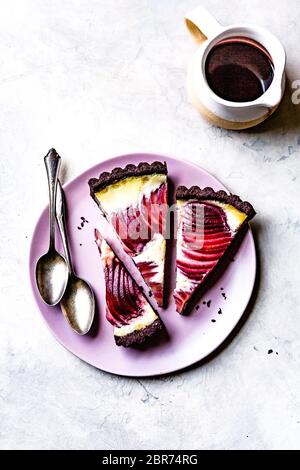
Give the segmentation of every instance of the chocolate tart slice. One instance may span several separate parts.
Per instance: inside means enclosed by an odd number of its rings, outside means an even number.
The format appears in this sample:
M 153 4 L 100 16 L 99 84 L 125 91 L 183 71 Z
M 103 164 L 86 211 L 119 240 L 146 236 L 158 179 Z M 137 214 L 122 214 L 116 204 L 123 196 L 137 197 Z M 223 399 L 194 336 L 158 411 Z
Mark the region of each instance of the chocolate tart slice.
M 114 337 L 117 345 L 127 347 L 137 345 L 142 343 L 149 338 L 154 336 L 163 329 L 163 325 L 160 319 L 144 295 L 135 281 L 107 242 L 103 238 L 97 229 L 95 235 L 97 245 L 99 250 L 104 271 L 106 290 L 106 318 L 114 327 Z
M 177 244 L 176 267 L 176 286 L 174 295 L 177 311 L 182 314 L 188 310 L 191 299 L 194 298 L 194 294 L 204 294 L 206 282 L 230 251 L 231 245 L 247 222 L 254 217 L 255 212 L 251 204 L 243 201 L 236 195 L 228 194 L 224 191 L 215 191 L 209 187 L 201 189 L 195 185 L 189 189 L 183 186 L 179 186 L 176 192 L 177 214 Z
M 109 173 L 107 172 L 100 174 L 99 179 L 89 179 L 90 192 L 92 197 L 117 233 L 127 254 L 131 256 L 141 273 L 145 281 L 149 286 L 159 306 L 163 306 L 164 292 L 164 274 L 166 247 L 166 224 L 168 207 L 167 206 L 167 167 L 165 163 L 157 162 L 150 163 L 142 162 L 138 165 L 129 164 L 124 168 L 116 168 Z

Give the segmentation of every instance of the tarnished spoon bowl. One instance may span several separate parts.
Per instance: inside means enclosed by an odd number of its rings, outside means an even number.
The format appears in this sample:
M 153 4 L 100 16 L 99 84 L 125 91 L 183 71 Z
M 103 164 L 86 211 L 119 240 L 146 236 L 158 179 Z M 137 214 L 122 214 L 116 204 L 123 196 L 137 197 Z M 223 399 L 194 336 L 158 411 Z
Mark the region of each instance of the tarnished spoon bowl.
M 55 305 L 59 303 L 65 291 L 68 279 L 68 271 L 66 261 L 59 253 L 54 250 L 50 250 L 38 260 L 36 268 L 36 281 L 41 296 L 48 305 Z
M 78 334 L 83 335 L 89 331 L 93 321 L 95 308 L 95 303 L 93 291 L 87 282 L 79 278 L 74 273 L 70 274 L 66 290 L 61 301 L 61 309 L 66 319 L 70 325 Z

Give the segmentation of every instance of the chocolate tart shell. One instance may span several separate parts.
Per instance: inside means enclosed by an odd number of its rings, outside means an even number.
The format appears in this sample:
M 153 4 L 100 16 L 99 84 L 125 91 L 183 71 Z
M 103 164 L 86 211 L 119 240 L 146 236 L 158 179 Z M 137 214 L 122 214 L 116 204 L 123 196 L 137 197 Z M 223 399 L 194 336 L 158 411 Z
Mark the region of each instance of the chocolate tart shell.
M 229 194 L 222 190 L 218 191 L 214 191 L 211 187 L 206 187 L 202 189 L 197 186 L 193 186 L 189 188 L 183 186 L 179 186 L 176 191 L 176 199 L 191 200 L 189 199 L 204 200 L 213 200 L 229 204 L 247 215 L 247 220 L 252 219 L 256 213 L 253 207 L 250 203 L 246 201 L 242 201 L 240 197 L 233 194 Z
M 153 323 L 144 328 L 130 333 L 124 336 L 115 336 L 115 341 L 117 346 L 129 347 L 131 346 L 138 345 L 144 343 L 148 339 L 163 329 L 163 325 L 160 319 L 158 317 Z
M 119 167 L 115 168 L 110 172 L 104 172 L 99 175 L 99 178 L 92 178 L 88 181 L 90 188 L 91 196 L 93 197 L 95 192 L 97 192 L 113 183 L 117 182 L 123 179 L 134 176 L 140 176 L 154 174 L 167 174 L 167 166 L 165 162 L 164 163 L 157 161 L 150 164 L 146 162 L 142 162 L 137 165 L 131 164 L 126 165 L 126 167 L 122 168 Z

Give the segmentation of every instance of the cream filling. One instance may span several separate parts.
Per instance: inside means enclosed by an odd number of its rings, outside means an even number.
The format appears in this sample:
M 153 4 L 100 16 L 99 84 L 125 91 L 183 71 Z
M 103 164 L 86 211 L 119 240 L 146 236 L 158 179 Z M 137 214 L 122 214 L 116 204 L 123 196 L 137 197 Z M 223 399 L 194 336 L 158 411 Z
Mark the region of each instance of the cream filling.
M 182 223 L 181 216 L 180 211 L 181 213 L 181 207 L 185 201 L 177 201 L 178 213 L 178 223 L 177 240 L 176 255 L 177 259 L 181 259 L 183 257 L 182 252 L 182 244 L 183 240 L 182 235 Z M 177 268 L 176 273 L 176 290 L 179 291 L 188 291 L 192 289 L 193 283 L 187 276 L 185 276 L 179 268 Z
M 141 330 L 150 325 L 155 321 L 158 317 L 149 303 L 145 303 L 143 313 L 142 315 L 138 317 L 133 319 L 130 324 L 119 327 L 114 327 L 114 336 L 120 336 L 118 337 L 124 336 L 131 333 L 135 331 Z
M 148 242 L 145 246 L 142 252 L 133 258 L 136 264 L 143 262 L 152 262 L 156 264 L 157 268 L 156 272 L 151 280 L 153 282 L 163 283 L 164 275 L 164 269 L 166 246 L 166 241 L 162 235 L 163 234 L 156 233 L 153 238 L 153 239 Z
M 108 244 L 105 239 L 102 239 L 101 244 L 100 250 L 101 252 L 101 259 L 103 267 L 105 268 L 106 265 L 110 265 L 115 257 L 115 255 L 111 248 Z
M 179 291 L 186 291 L 184 292 L 191 290 L 195 286 L 195 282 L 190 279 L 182 273 L 180 269 L 177 269 L 176 280 L 176 290 Z
M 158 189 L 161 185 L 167 181 L 167 176 L 164 174 L 151 174 L 153 175 L 135 176 L 126 178 L 110 185 L 94 194 L 95 195 L 105 213 L 109 214 L 118 212 L 126 209 L 129 207 L 137 207 L 144 196 L 149 197 L 152 192 Z

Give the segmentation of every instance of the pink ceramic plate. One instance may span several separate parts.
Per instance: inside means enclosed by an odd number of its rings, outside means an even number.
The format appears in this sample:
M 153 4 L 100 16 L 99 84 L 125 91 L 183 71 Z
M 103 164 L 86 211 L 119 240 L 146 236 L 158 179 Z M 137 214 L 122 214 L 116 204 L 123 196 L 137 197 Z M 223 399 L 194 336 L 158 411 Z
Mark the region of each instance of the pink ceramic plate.
M 252 232 L 248 231 L 232 263 L 216 284 L 209 290 L 199 304 L 199 308 L 186 317 L 179 316 L 176 312 L 171 294 L 168 308 L 159 312 L 168 330 L 169 338 L 143 350 L 122 348 L 115 346 L 112 326 L 105 320 L 105 303 L 103 274 L 93 232 L 95 227 L 102 228 L 109 235 L 106 221 L 101 217 L 99 209 L 89 195 L 88 179 L 97 176 L 104 171 L 110 171 L 115 167 L 142 161 L 151 162 L 157 160 L 166 161 L 171 181 L 175 187 L 181 184 L 188 186 L 197 184 L 201 187 L 210 186 L 217 190 L 226 188 L 214 177 L 202 169 L 192 164 L 161 155 L 145 154 L 133 154 L 117 157 L 103 162 L 88 170 L 65 186 L 68 208 L 68 230 L 75 269 L 79 275 L 88 281 L 94 289 L 98 310 L 92 332 L 82 337 L 73 332 L 65 321 L 58 307 L 50 307 L 43 303 L 38 293 L 35 282 L 35 268 L 37 260 L 48 248 L 48 207 L 42 212 L 34 231 L 30 254 L 30 275 L 33 294 L 42 316 L 55 337 L 69 350 L 83 360 L 105 371 L 126 376 L 150 376 L 168 373 L 184 368 L 204 358 L 217 348 L 228 336 L 240 319 L 251 296 L 254 284 L 256 271 L 256 255 Z M 174 286 L 175 278 L 175 268 L 174 263 L 170 275 L 170 287 Z M 82 216 L 89 221 L 81 228 Z M 57 247 L 62 250 L 57 237 Z M 207 305 L 202 302 L 211 300 Z M 217 313 L 221 307 L 222 314 Z

